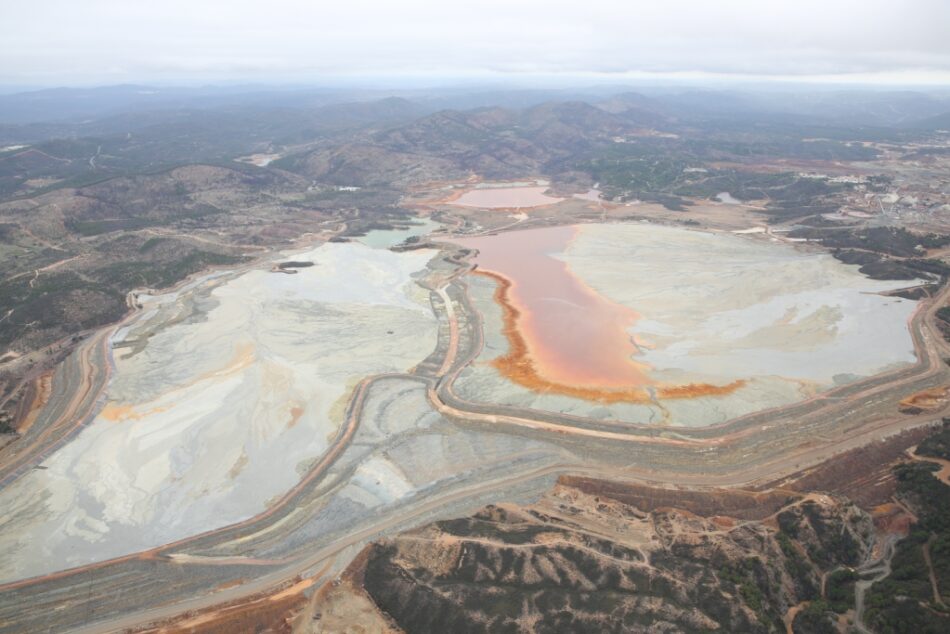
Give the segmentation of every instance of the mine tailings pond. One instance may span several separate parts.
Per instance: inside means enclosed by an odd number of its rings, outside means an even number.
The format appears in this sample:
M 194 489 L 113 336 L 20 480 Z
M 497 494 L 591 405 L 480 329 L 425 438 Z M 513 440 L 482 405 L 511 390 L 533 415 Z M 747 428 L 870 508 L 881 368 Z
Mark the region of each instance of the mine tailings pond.
M 429 248 L 398 253 L 355 242 L 318 244 L 306 250 L 280 254 L 279 260 L 310 264 L 289 275 L 272 271 L 273 263 L 199 276 L 180 289 L 138 297 L 142 308 L 111 336 L 113 372 L 102 396 L 103 407 L 80 433 L 0 493 L 3 529 L 0 533 L 0 583 L 142 551 L 252 517 L 295 486 L 328 449 L 346 421 L 346 405 L 355 386 L 366 376 L 409 371 L 436 348 L 438 323 L 429 303 L 429 293 L 415 281 L 437 252 Z M 431 224 L 414 224 L 406 230 L 367 234 L 367 244 L 393 245 L 429 229 Z
M 547 227 L 451 240 L 458 245 L 477 250 L 475 273 L 495 279 L 494 300 L 501 308 L 508 351 L 489 361 L 504 378 L 537 392 L 611 403 L 726 396 L 757 382 L 740 400 L 768 400 L 772 405 L 871 374 L 912 362 L 916 357 L 906 324 L 916 302 L 879 294 L 909 283 L 872 281 L 823 252 L 769 243 L 748 237 L 637 223 Z

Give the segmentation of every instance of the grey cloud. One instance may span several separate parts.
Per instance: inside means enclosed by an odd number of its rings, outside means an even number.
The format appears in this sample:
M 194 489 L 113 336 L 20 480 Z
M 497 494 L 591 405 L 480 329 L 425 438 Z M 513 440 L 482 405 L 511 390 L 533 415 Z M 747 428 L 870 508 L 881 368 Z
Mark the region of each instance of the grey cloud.
M 0 59 L 0 79 L 10 82 L 36 81 L 85 82 L 124 80 L 137 81 L 202 78 L 254 80 L 368 73 L 700 73 L 798 76 L 889 73 L 916 76 L 923 72 L 950 77 L 950 3 L 945 0 L 803 0 L 787 1 L 735 0 L 587 1 L 489 0 L 462 2 L 420 0 L 384 1 L 260 0 L 134 2 L 126 0 L 34 0 L 30 2 L 4 2 L 0 15 L 6 26 Z

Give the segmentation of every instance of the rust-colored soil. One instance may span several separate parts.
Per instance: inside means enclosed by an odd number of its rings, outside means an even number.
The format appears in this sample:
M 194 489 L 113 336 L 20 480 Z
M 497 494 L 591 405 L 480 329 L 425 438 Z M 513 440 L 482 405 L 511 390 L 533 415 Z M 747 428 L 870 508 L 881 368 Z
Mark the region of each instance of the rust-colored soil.
M 909 396 L 899 402 L 899 409 L 902 413 L 913 414 L 918 414 L 929 411 L 934 411 L 943 407 L 947 402 L 950 391 L 950 386 L 943 386 L 922 391 Z
M 899 505 L 894 503 L 886 503 L 872 508 L 871 513 L 876 528 L 883 533 L 892 534 L 897 534 L 905 536 L 909 533 L 911 524 L 915 521 L 915 518 L 907 513 L 905 509 Z
M 23 401 L 28 405 L 22 409 L 23 413 L 16 417 L 18 421 L 16 428 L 18 433 L 23 434 L 27 432 L 33 424 L 41 411 L 48 401 L 51 395 L 53 370 L 50 370 L 34 379 L 27 388 Z
M 868 508 L 889 502 L 895 493 L 896 485 L 892 470 L 894 463 L 904 458 L 904 452 L 932 432 L 932 428 L 926 426 L 903 432 L 883 440 L 840 454 L 810 469 L 804 470 L 780 481 L 766 484 L 763 488 L 777 486 L 802 492 L 813 491 L 828 491 L 846 496 L 862 507 Z
M 737 489 L 690 490 L 652 487 L 645 485 L 601 480 L 579 476 L 566 475 L 559 478 L 559 484 L 573 488 L 590 495 L 616 500 L 649 513 L 664 508 L 674 508 L 706 517 L 713 515 L 728 515 L 728 518 L 719 518 L 720 523 L 732 518 L 747 520 L 761 520 L 771 515 L 787 503 L 794 493 L 786 489 L 780 489 L 763 492 L 755 492 Z
M 251 632 L 288 634 L 293 631 L 293 621 L 304 608 L 309 600 L 303 592 L 312 585 L 312 580 L 306 579 L 276 593 L 214 607 L 209 610 L 196 613 L 187 614 L 168 622 L 140 631 L 149 634 L 227 634 L 238 632 Z

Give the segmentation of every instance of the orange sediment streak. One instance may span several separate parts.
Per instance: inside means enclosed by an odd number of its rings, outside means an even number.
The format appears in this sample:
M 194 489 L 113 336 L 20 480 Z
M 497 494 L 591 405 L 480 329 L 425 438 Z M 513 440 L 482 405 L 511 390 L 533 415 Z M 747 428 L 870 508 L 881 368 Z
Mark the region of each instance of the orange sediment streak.
M 607 402 L 629 401 L 634 402 L 649 402 L 649 393 L 643 388 L 613 389 L 609 390 L 592 387 L 584 387 L 564 384 L 546 379 L 538 373 L 535 362 L 529 354 L 527 344 L 517 325 L 522 313 L 509 302 L 508 296 L 511 283 L 508 279 L 495 273 L 484 271 L 475 272 L 496 281 L 497 285 L 494 297 L 503 312 L 503 332 L 508 341 L 509 349 L 507 353 L 493 360 L 492 365 L 505 377 L 520 385 L 536 391 L 560 394 L 588 400 L 595 400 Z
M 20 435 L 24 434 L 30 429 L 49 400 L 52 392 L 52 383 L 53 371 L 48 371 L 33 380 L 33 397 L 30 403 L 25 416 L 19 421 L 15 423 L 15 428 Z
M 492 279 L 498 284 L 493 298 L 503 311 L 503 333 L 508 341 L 509 349 L 506 354 L 493 360 L 492 365 L 505 377 L 522 386 L 536 391 L 607 403 L 625 402 L 648 403 L 653 400 L 646 387 L 603 388 L 594 386 L 570 385 L 547 379 L 538 372 L 535 360 L 531 357 L 524 337 L 519 329 L 520 312 L 509 300 L 510 281 L 498 273 L 477 270 L 475 273 Z M 745 380 L 738 380 L 721 386 L 703 383 L 696 383 L 674 386 L 657 386 L 655 390 L 656 398 L 674 399 L 724 395 L 731 393 L 745 385 Z
M 658 387 L 656 391 L 657 398 L 664 399 L 670 399 L 693 398 L 707 396 L 719 396 L 729 394 L 746 385 L 746 380 L 740 379 L 724 385 L 716 385 L 704 383 L 692 383 L 680 385 L 666 386 Z

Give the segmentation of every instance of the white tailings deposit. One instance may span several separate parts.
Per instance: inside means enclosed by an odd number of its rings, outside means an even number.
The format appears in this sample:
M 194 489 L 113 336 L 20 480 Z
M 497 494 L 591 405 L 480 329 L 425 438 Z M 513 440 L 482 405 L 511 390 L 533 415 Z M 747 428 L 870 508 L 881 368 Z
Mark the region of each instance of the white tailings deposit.
M 105 406 L 89 426 L 42 464 L 0 494 L 0 580 L 13 580 L 143 550 L 252 517 L 294 486 L 326 449 L 343 422 L 345 405 L 357 382 L 372 374 L 405 371 L 419 362 L 436 347 L 437 322 L 428 303 L 428 295 L 410 276 L 423 269 L 434 254 L 430 249 L 397 254 L 358 243 L 327 244 L 286 257 L 315 263 L 292 274 L 269 272 L 264 268 L 237 274 L 212 274 L 174 293 L 140 297 L 144 309 L 113 337 L 115 370 L 105 394 Z

